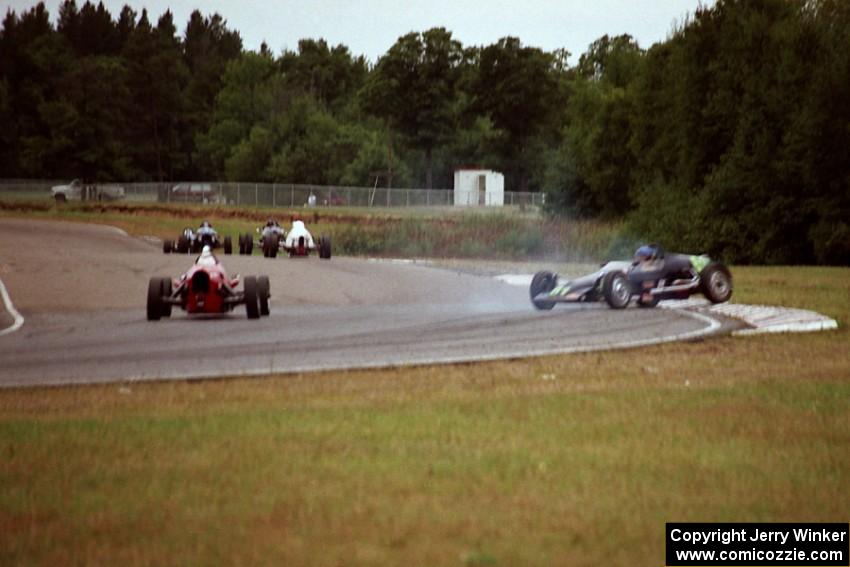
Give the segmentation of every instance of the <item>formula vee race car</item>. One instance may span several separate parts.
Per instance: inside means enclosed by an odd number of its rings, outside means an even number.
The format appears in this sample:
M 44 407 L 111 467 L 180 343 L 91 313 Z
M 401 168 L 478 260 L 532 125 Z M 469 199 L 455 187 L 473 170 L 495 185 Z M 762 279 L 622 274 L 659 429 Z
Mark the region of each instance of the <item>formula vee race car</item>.
M 262 251 L 264 257 L 275 258 L 279 252 L 286 252 L 292 257 L 309 255 L 311 251 L 318 251 L 319 258 L 329 260 L 331 256 L 331 240 L 329 236 L 323 234 L 316 243 L 302 220 L 295 218 L 292 223 L 292 227 L 287 233 L 274 219 L 269 219 L 264 227 L 255 229 L 260 236 L 256 243 Z M 249 255 L 253 252 L 254 241 L 249 233 L 239 236 L 239 253 Z
M 633 262 L 615 261 L 604 264 L 594 273 L 571 280 L 564 280 L 552 272 L 542 271 L 534 275 L 529 290 L 532 303 L 538 310 L 551 310 L 557 303 L 605 301 L 612 309 L 624 309 L 634 297 L 638 306 L 646 308 L 655 307 L 660 300 L 675 299 L 688 299 L 691 295 L 700 293 L 713 303 L 722 303 L 729 300 L 733 290 L 731 273 L 726 266 L 703 255 L 694 255 L 667 253 L 658 245 L 648 245 L 638 248 Z
M 208 246 L 212 249 L 223 248 L 225 254 L 232 254 L 232 241 L 230 236 L 225 236 L 222 241 L 219 237 L 217 231 L 211 226 L 209 222 L 204 221 L 196 231 L 189 227 L 184 228 L 177 240 L 163 240 L 163 252 L 167 254 L 174 252 L 183 254 L 190 253 L 200 253 L 204 246 Z
M 178 278 L 154 277 L 150 279 L 147 297 L 147 320 L 156 321 L 163 317 L 170 317 L 173 306 L 177 306 L 191 314 L 222 314 L 232 310 L 237 306 L 244 303 L 248 319 L 254 319 L 269 315 L 270 282 L 267 276 L 245 276 L 241 292 L 237 288 L 240 282 L 240 275 L 230 278 L 221 264 L 212 252 L 209 246 L 205 247 L 191 268 Z

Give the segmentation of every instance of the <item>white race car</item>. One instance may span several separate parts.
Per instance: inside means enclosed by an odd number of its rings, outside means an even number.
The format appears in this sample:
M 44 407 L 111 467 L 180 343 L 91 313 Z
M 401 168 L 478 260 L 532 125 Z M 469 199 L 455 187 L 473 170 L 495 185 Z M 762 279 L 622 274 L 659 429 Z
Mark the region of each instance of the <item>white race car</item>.
M 272 258 L 276 257 L 278 252 L 282 250 L 289 253 L 290 257 L 299 256 L 308 256 L 310 252 L 316 250 L 320 258 L 329 260 L 331 256 L 331 240 L 329 236 L 323 235 L 316 242 L 302 220 L 297 218 L 293 221 L 291 229 L 287 232 L 274 219 L 269 219 L 265 226 L 256 230 L 259 235 L 256 245 L 263 251 L 264 257 Z M 250 234 L 243 234 L 239 240 L 239 246 L 240 254 L 251 254 L 255 243 Z

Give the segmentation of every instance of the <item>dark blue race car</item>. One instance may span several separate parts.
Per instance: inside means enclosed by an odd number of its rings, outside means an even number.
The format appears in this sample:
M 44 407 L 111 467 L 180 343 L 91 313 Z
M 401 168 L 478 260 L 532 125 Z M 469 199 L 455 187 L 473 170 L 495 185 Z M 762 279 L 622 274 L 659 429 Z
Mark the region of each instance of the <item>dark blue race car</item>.
M 536 309 L 547 310 L 552 309 L 556 303 L 605 301 L 611 308 L 618 309 L 626 308 L 634 297 L 639 307 L 655 307 L 661 299 L 688 299 L 691 295 L 700 293 L 713 303 L 722 303 L 729 300 L 733 290 L 731 273 L 726 266 L 704 255 L 695 255 L 667 253 L 658 245 L 652 244 L 639 247 L 632 262 L 618 261 L 605 263 L 597 272 L 571 280 L 563 280 L 555 273 L 543 271 L 535 274 L 530 287 L 531 300 Z

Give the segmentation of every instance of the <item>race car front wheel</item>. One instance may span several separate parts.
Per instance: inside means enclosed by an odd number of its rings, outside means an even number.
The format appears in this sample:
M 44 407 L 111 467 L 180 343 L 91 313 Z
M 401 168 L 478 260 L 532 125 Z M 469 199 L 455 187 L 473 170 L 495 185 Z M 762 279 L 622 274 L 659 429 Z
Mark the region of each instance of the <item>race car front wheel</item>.
M 610 307 L 614 309 L 622 309 L 627 306 L 631 298 L 631 293 L 628 282 L 624 274 L 618 271 L 613 271 L 604 275 L 602 286 L 603 296 Z
M 535 274 L 532 280 L 529 291 L 531 300 L 534 306 L 539 310 L 551 310 L 555 306 L 555 302 L 535 298 L 541 294 L 550 292 L 555 287 L 556 279 L 556 275 L 550 272 L 543 271 Z

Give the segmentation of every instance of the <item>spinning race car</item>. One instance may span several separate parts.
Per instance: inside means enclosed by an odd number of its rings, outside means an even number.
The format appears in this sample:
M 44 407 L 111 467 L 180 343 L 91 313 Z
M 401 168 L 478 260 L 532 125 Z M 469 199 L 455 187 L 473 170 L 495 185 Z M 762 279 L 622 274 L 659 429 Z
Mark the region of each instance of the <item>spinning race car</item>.
M 230 278 L 224 268 L 207 245 L 192 267 L 177 279 L 155 277 L 150 279 L 147 298 L 147 319 L 153 321 L 158 320 L 162 317 L 170 317 L 173 306 L 178 306 L 191 314 L 199 313 L 216 314 L 229 312 L 238 305 L 244 304 L 248 319 L 254 319 L 269 315 L 270 284 L 267 276 L 249 276 L 244 279 L 242 292 L 236 289 L 240 282 L 240 277 Z
M 168 240 L 163 240 L 163 252 L 167 254 L 174 252 L 179 253 L 200 253 L 204 246 L 208 246 L 212 249 L 223 247 L 224 253 L 228 255 L 232 253 L 232 242 L 230 236 L 225 236 L 222 242 L 219 238 L 217 231 L 213 228 L 209 222 L 204 221 L 196 231 L 190 227 L 186 227 L 176 241 Z
M 701 293 L 712 303 L 722 303 L 729 300 L 733 290 L 731 274 L 726 266 L 704 255 L 666 254 L 659 245 L 648 245 L 638 248 L 633 262 L 617 261 L 606 263 L 597 272 L 572 280 L 562 280 L 556 273 L 541 271 L 533 277 L 530 288 L 531 301 L 536 308 L 542 310 L 552 309 L 556 303 L 605 301 L 612 309 L 623 309 L 636 297 L 638 307 L 653 308 L 663 299 L 686 299 L 694 294 Z
M 264 257 L 275 258 L 279 251 L 289 252 L 290 257 L 301 256 L 308 256 L 312 250 L 317 250 L 320 258 L 329 260 L 331 256 L 331 240 L 329 236 L 323 235 L 319 238 L 318 243 L 314 242 L 312 235 L 307 229 L 303 221 L 297 218 L 293 220 L 292 227 L 288 233 L 273 219 L 269 219 L 264 227 L 256 229 L 260 236 L 257 244 L 263 252 Z M 250 234 L 245 233 L 239 237 L 239 253 L 250 255 L 253 250 L 254 242 Z

